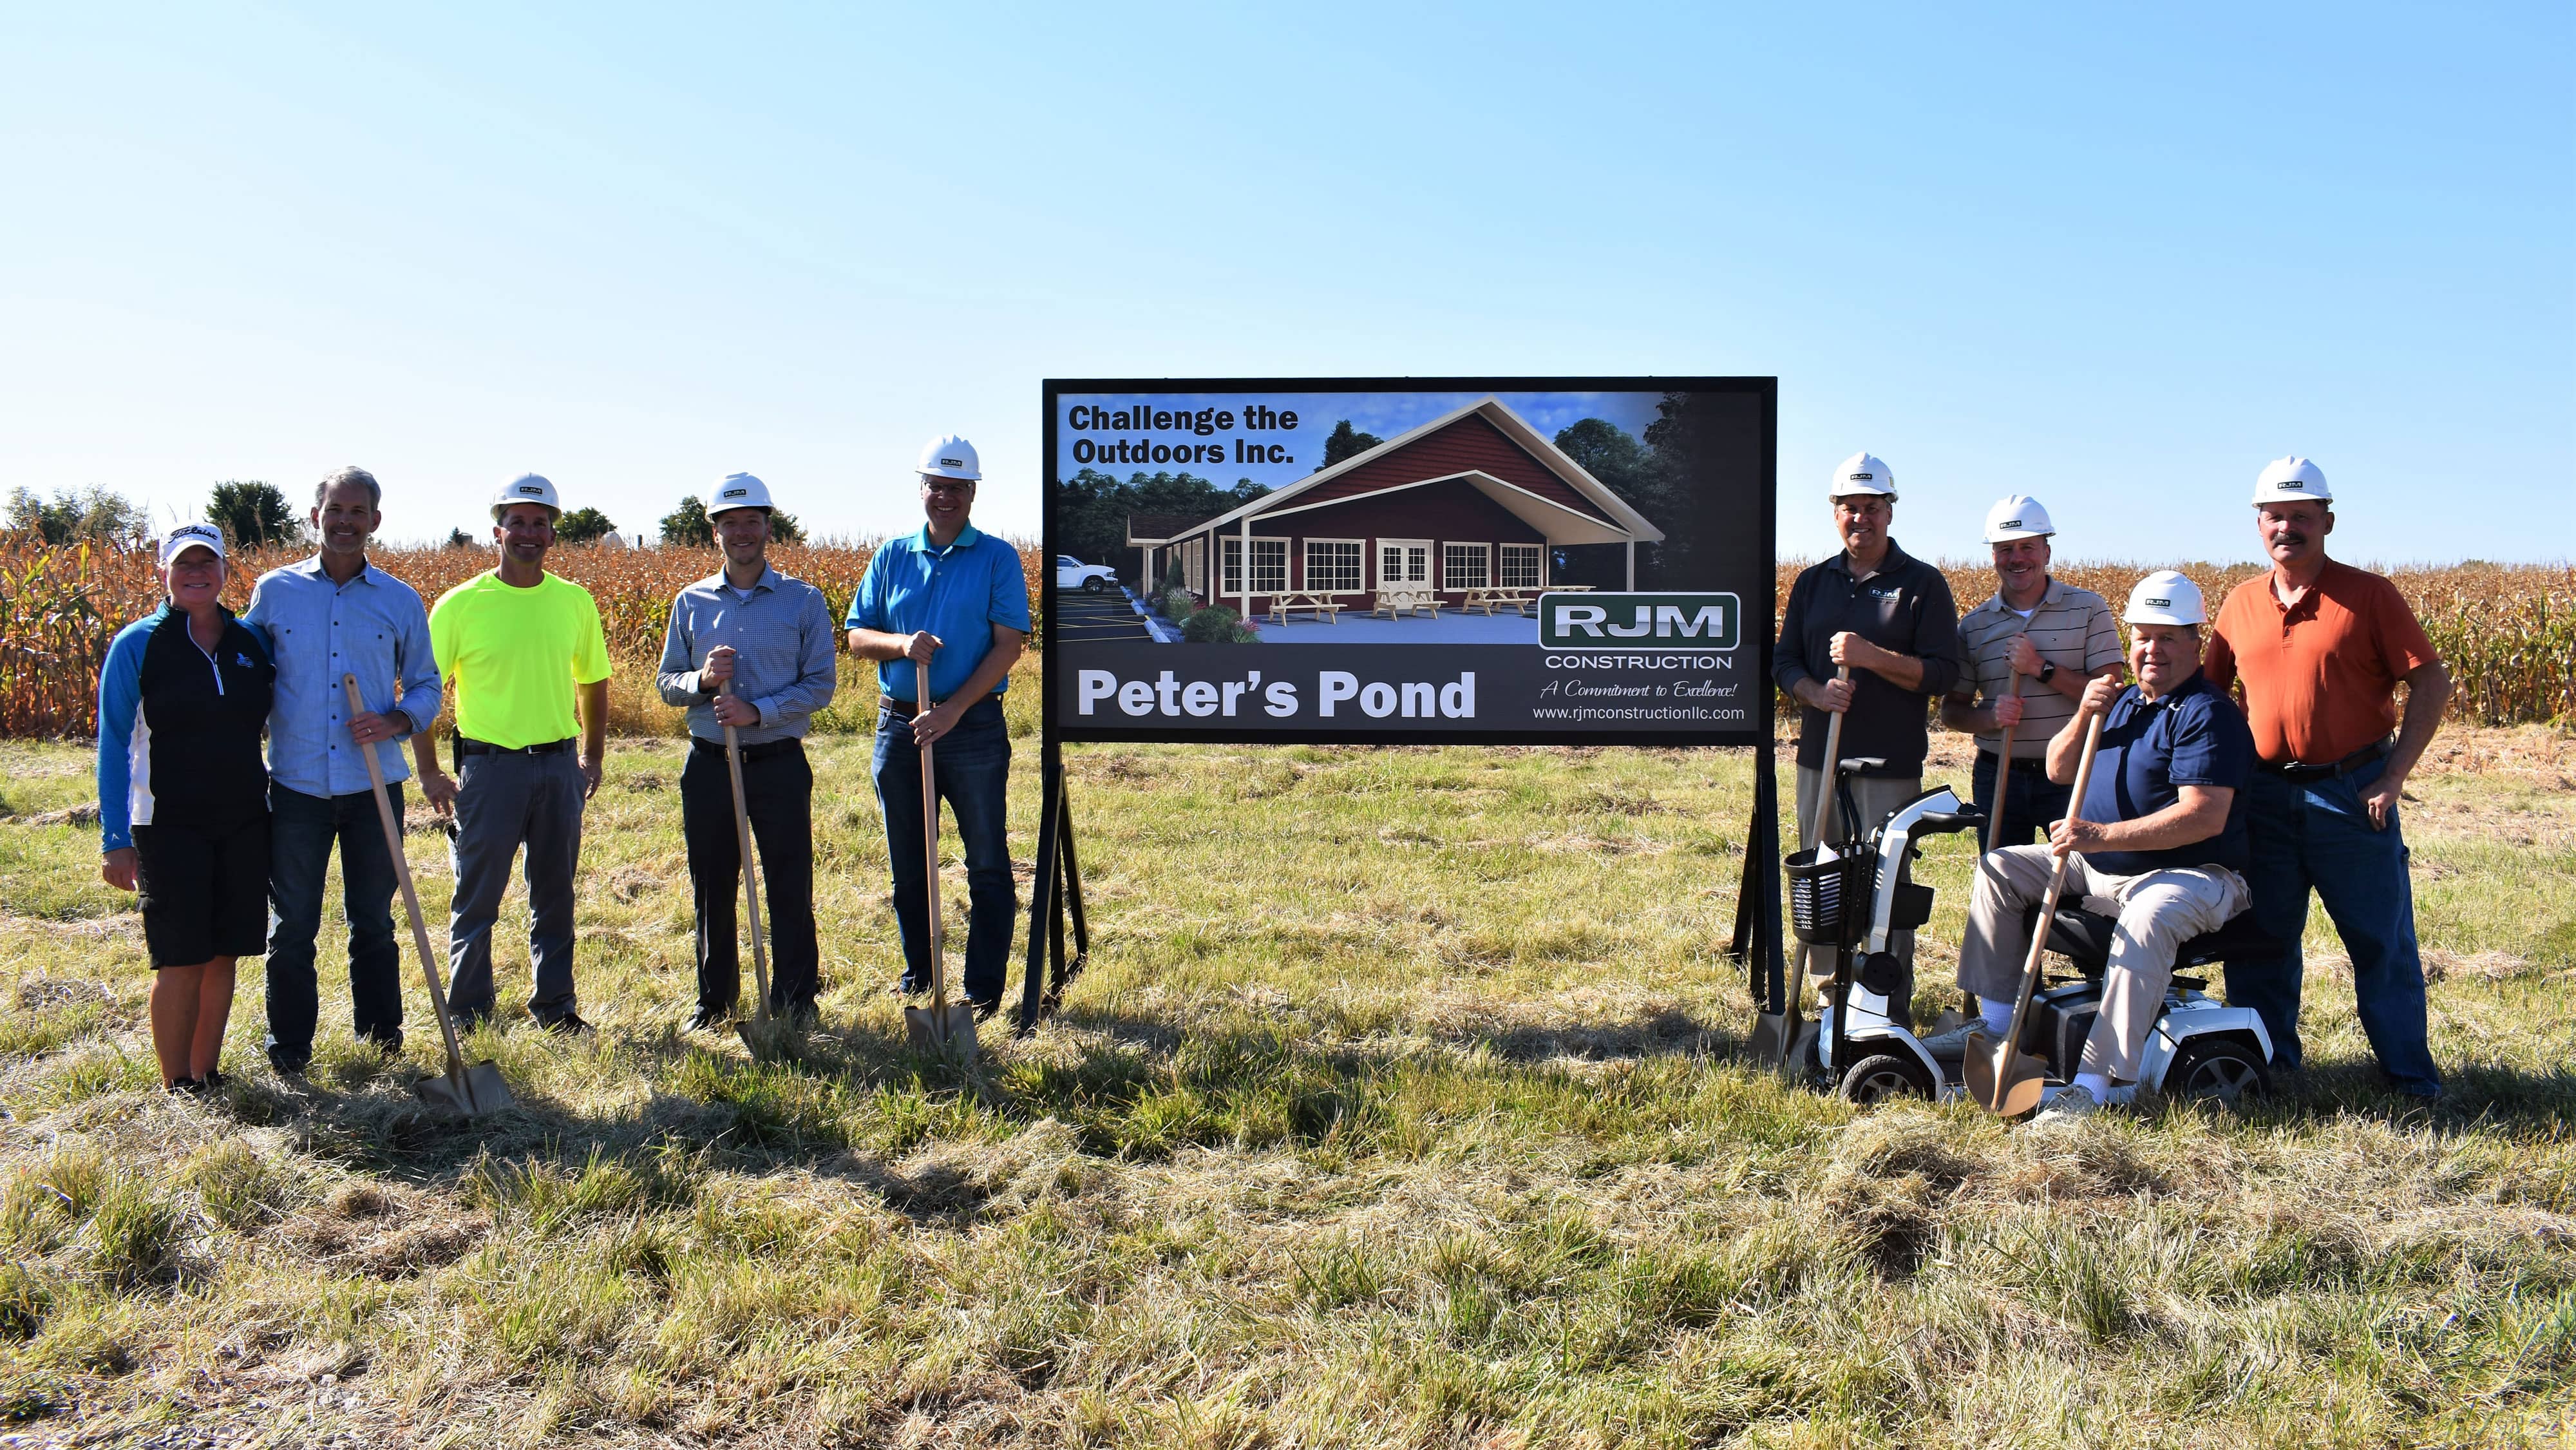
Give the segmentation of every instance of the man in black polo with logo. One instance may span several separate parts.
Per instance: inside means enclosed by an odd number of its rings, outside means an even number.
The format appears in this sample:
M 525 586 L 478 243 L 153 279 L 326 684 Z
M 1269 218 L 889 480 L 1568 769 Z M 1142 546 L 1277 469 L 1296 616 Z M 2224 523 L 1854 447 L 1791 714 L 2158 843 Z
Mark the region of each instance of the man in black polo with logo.
M 1862 452 L 1838 465 L 1828 485 L 1842 552 L 1801 572 L 1792 586 L 1774 659 L 1774 681 L 1802 705 L 1795 800 L 1801 847 L 1810 846 L 1817 795 L 1831 780 L 1823 749 L 1831 714 L 1844 715 L 1839 755 L 1882 760 L 1850 780 L 1862 834 L 1921 792 L 1929 702 L 1949 692 L 1957 678 L 1957 610 L 1940 570 L 1905 553 L 1888 534 L 1896 493 L 1886 464 Z M 1888 944 L 1905 971 L 1905 982 L 1890 998 L 1901 1019 L 1911 998 L 1912 933 L 1897 932 Z M 1819 950 L 1810 956 L 1811 973 L 1830 976 L 1838 954 Z M 1843 665 L 1852 671 L 1848 682 L 1835 677 Z

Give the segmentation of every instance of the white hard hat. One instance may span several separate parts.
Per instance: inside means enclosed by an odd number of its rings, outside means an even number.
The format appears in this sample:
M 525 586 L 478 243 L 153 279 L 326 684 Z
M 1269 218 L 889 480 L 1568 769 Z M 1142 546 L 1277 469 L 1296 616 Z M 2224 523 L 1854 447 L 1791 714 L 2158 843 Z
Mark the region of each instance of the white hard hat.
M 561 511 L 555 488 L 546 477 L 528 472 L 516 478 L 496 492 L 491 505 L 491 515 L 497 523 L 508 507 L 518 503 L 532 503 L 541 505 L 559 515 Z
M 1864 494 L 1894 496 L 1895 488 L 1892 473 L 1884 462 L 1865 452 L 1853 454 L 1837 466 L 1829 483 L 1828 493 L 1830 498 Z
M 2258 476 L 2252 501 L 2255 505 L 2303 499 L 2331 503 L 2332 495 L 2323 471 L 2307 458 L 2290 456 L 2268 463 Z
M 714 486 L 706 506 L 706 512 L 711 517 L 733 509 L 754 508 L 769 511 L 774 507 L 765 484 L 761 479 L 748 473 L 738 472 L 728 475 Z
M 227 554 L 223 532 L 218 527 L 204 523 L 183 523 L 169 529 L 160 542 L 158 554 L 161 566 L 166 567 L 181 553 L 192 547 L 209 548 L 219 561 Z
M 2158 570 L 2146 576 L 2130 592 L 2122 620 L 2131 624 L 2202 625 L 2207 619 L 2202 592 L 2188 577 L 2174 570 Z
M 2053 535 L 2053 524 L 2045 507 L 2029 495 L 2016 494 L 2001 500 L 1990 509 L 1985 520 L 1985 541 L 1991 544 L 2020 539 Z
M 923 447 L 916 470 L 919 474 L 969 481 L 979 480 L 981 476 L 978 452 L 971 443 L 958 435 L 947 435 L 933 440 Z

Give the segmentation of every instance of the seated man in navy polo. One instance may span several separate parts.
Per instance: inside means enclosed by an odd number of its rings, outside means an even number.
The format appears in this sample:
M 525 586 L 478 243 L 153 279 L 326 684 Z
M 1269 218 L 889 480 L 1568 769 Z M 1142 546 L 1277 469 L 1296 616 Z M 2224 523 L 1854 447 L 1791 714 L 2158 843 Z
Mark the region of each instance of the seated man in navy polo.
M 1032 624 L 1022 563 L 1013 545 L 974 529 L 969 520 L 980 471 L 976 451 L 964 439 L 952 436 L 932 441 L 918 463 L 925 526 L 920 534 L 888 540 L 871 558 L 845 622 L 851 652 L 879 664 L 880 706 L 873 769 L 885 823 L 905 965 L 897 990 L 908 993 L 931 989 L 927 871 L 918 745 L 933 745 L 935 789 L 953 810 L 966 861 L 970 905 L 963 987 L 979 1014 L 989 1016 L 1000 1002 L 1017 905 L 1006 833 L 1006 785 L 1011 751 L 1000 698 Z M 921 698 L 916 681 L 919 670 L 928 674 L 929 698 Z
M 2030 942 L 2024 915 L 2043 897 L 2057 857 L 2067 861 L 2064 899 L 2108 898 L 2118 910 L 2101 1007 L 2073 1083 L 2049 1096 L 2040 1120 L 2075 1118 L 2131 1096 L 2147 1035 L 2162 1009 L 2178 946 L 2218 928 L 2245 908 L 2249 898 L 2243 872 L 2249 863 L 2243 790 L 2255 760 L 2251 732 L 2233 704 L 2200 674 L 2204 608 L 2197 588 L 2178 572 L 2158 571 L 2133 589 L 2123 619 L 2132 627 L 2129 660 L 2137 685 L 2097 678 L 2050 744 L 2046 765 L 2051 782 L 2073 781 L 2090 721 L 2102 718 L 2102 741 L 2076 817 L 2053 823 L 2048 846 L 2016 845 L 1989 852 L 1981 859 L 1960 956 L 1960 985 L 1978 996 L 1984 1020 L 1926 1042 L 1935 1055 L 1956 1058 L 2007 1032 Z

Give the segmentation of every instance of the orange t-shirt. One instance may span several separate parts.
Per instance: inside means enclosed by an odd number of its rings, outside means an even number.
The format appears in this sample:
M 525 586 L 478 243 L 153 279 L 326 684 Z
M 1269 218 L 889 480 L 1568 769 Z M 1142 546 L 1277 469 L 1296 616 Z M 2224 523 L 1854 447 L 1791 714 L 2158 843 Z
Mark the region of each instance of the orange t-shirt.
M 2388 735 L 2399 722 L 2393 691 L 2404 675 L 2439 658 L 2400 591 L 2383 576 L 2329 560 L 2315 583 L 2291 609 L 2280 604 L 2270 572 L 2242 582 L 2231 591 L 2216 619 L 2202 669 L 2222 692 L 2242 676 L 2247 713 L 2259 756 L 2268 763 L 2332 764 Z

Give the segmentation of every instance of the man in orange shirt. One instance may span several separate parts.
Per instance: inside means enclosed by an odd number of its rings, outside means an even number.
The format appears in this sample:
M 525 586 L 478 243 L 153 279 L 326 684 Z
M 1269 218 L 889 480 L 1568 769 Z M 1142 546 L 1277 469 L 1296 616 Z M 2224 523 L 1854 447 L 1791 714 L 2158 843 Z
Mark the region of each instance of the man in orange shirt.
M 2302 1065 L 2297 1023 L 2309 892 L 2314 888 L 2352 959 L 2359 1020 L 2384 1072 L 2401 1092 L 2432 1100 L 2443 1091 L 2427 1042 L 2426 1003 L 2399 806 L 2405 780 L 2434 735 L 2451 687 L 2447 672 L 2403 596 L 2387 578 L 2327 559 L 2323 542 L 2334 526 L 2330 489 L 2320 469 L 2302 457 L 2269 464 L 2258 477 L 2254 500 L 2259 534 L 2274 568 L 2232 590 L 2216 621 L 2205 673 L 2220 690 L 2240 680 L 2259 759 L 2249 789 L 2251 911 L 2284 952 L 2226 963 L 2227 998 L 2261 1013 L 2282 1070 Z M 2409 687 L 2401 725 L 2393 695 L 2400 681 Z

